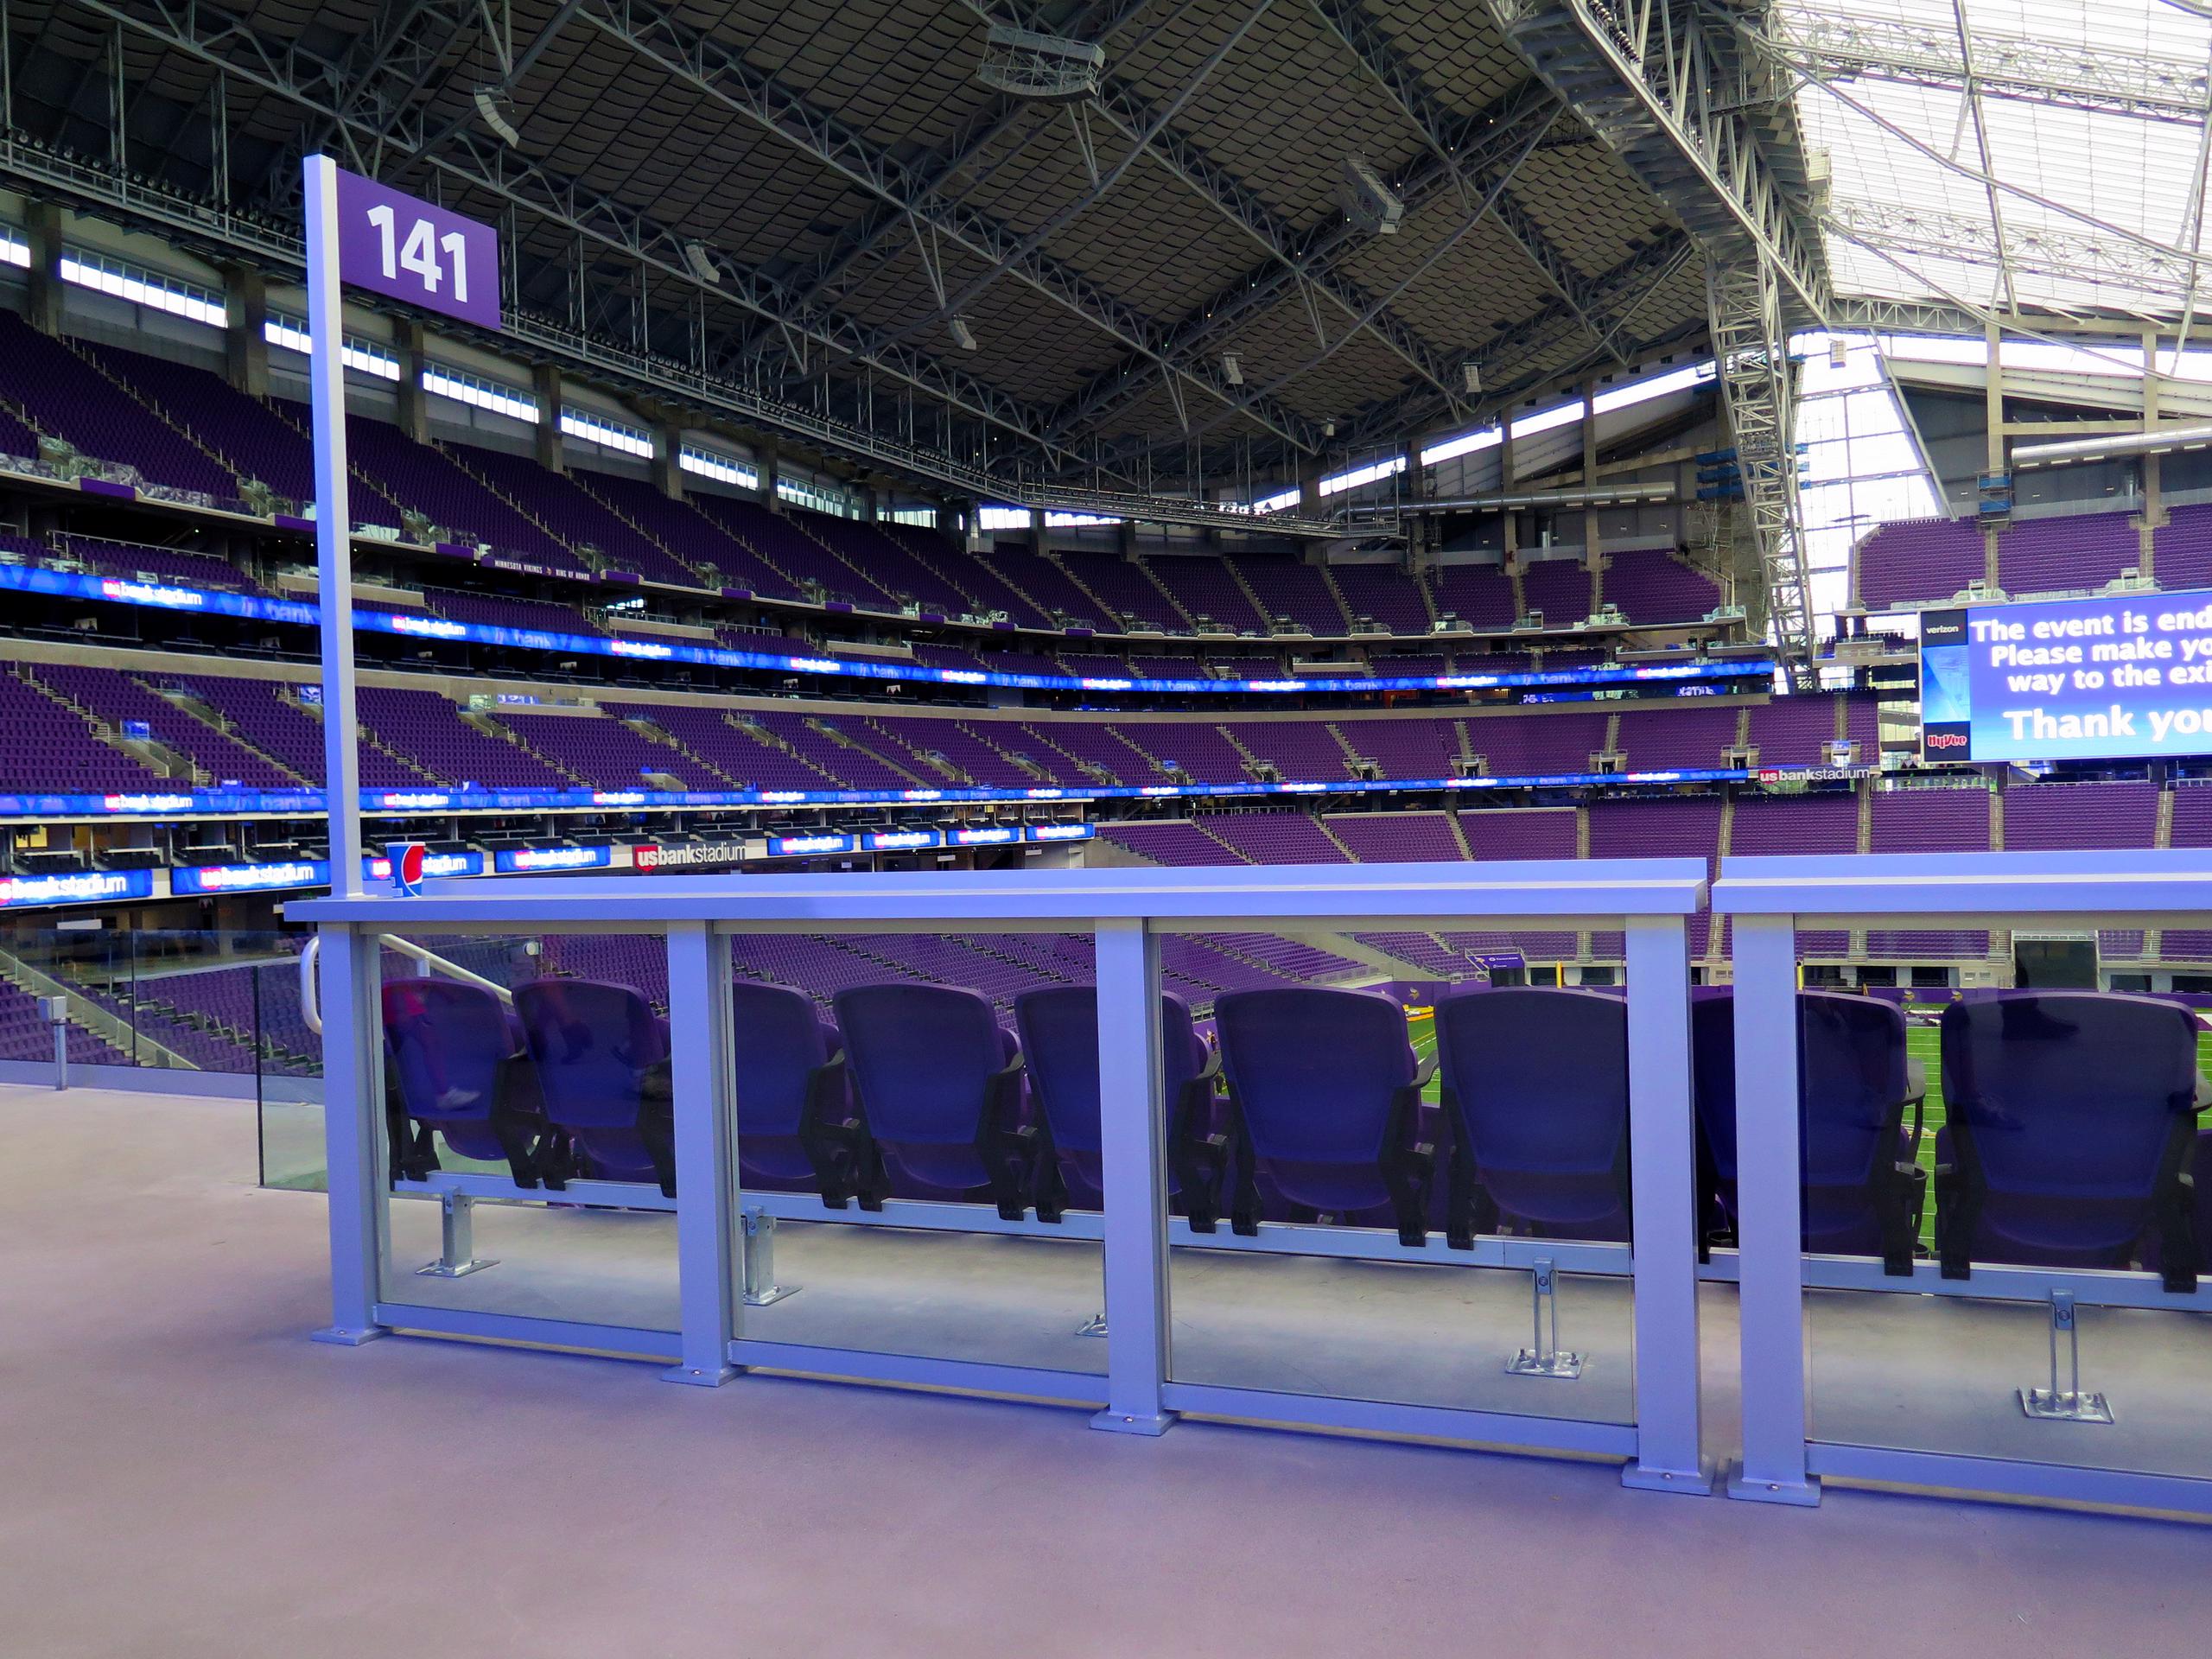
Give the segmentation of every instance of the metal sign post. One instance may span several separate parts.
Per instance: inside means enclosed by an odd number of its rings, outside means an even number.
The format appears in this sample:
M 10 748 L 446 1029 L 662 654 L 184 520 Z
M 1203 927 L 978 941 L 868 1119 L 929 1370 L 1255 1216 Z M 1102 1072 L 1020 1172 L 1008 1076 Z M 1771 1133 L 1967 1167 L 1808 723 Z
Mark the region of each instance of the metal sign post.
M 334 895 L 350 898 L 361 893 L 363 868 L 358 764 L 347 459 L 345 426 L 343 286 L 350 284 L 493 330 L 500 327 L 499 251 L 493 230 L 340 168 L 320 154 L 303 162 L 310 365 L 329 855 Z
M 498 246 L 493 232 L 311 156 L 303 161 L 308 292 L 330 880 L 334 899 L 359 902 L 365 883 L 356 739 L 357 718 L 345 398 L 343 287 L 349 284 L 493 330 L 499 322 Z M 383 1149 L 378 943 L 375 934 L 340 927 L 320 963 L 326 1085 L 325 1128 L 332 1273 L 332 1321 L 315 1339 L 353 1346 L 385 1333 L 375 1313 L 389 1236 Z
M 362 888 L 347 458 L 344 413 L 343 322 L 337 212 L 337 167 L 327 156 L 311 156 L 304 161 L 308 297 L 320 613 L 327 842 L 334 895 L 356 897 Z

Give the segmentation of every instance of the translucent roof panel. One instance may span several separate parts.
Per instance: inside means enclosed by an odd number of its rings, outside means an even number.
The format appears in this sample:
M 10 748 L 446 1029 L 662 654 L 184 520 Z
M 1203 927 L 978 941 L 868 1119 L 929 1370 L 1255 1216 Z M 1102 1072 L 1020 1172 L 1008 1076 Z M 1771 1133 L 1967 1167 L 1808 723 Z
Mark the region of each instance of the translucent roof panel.
M 1827 153 L 1832 172 L 1827 247 L 1838 293 L 2065 313 L 2116 312 L 2161 320 L 2198 311 L 2199 256 L 2212 252 L 2205 209 L 2206 121 L 2212 17 L 2159 0 L 1778 0 L 1771 28 L 1800 77 L 1796 96 L 1808 150 Z

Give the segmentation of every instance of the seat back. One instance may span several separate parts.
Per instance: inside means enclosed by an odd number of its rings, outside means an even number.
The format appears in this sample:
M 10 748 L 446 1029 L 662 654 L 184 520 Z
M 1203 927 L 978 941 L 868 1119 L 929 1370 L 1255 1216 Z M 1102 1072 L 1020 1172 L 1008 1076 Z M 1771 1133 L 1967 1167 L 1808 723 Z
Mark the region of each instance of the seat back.
M 1090 987 L 1063 986 L 1031 989 L 1015 997 L 1014 1014 L 1028 1079 L 1058 1151 L 1094 1155 L 1101 1150 L 1099 1046 L 1096 988 Z M 1164 1106 L 1171 1119 L 1182 1089 L 1205 1068 L 1205 1052 L 1186 1001 L 1170 991 L 1161 997 L 1161 1037 Z
M 836 1053 L 839 1033 L 822 1019 L 814 1001 L 798 990 L 779 985 L 742 980 L 732 986 L 734 1071 L 741 1147 L 746 1135 L 796 1136 L 799 1132 L 810 1075 Z
M 2059 1249 L 2097 1249 L 2127 1243 L 2140 1231 L 2178 1123 L 2193 1122 L 2196 1058 L 2196 1024 L 2189 1011 L 2157 998 L 2088 992 L 2028 992 L 1952 1005 L 1940 1024 L 1943 1091 L 1954 1147 L 1986 1191 L 1985 1223 L 1999 1231 Z
M 668 1029 L 643 995 L 630 986 L 550 977 L 518 988 L 515 1003 L 538 1074 L 548 1120 L 565 1128 L 583 1129 L 632 1127 L 639 1120 L 642 1074 L 669 1057 Z
M 1440 1077 L 1457 1105 L 1480 1180 L 1502 1209 L 1529 1220 L 1562 1224 L 1601 1220 L 1621 1209 L 1629 1112 L 1627 1009 L 1625 998 L 1593 990 L 1520 987 L 1446 999 L 1434 1007 Z
M 987 1080 L 1009 1063 L 1014 1046 L 1000 1027 L 989 1001 L 972 989 L 930 984 L 887 983 L 840 990 L 834 998 L 836 1018 L 871 1130 L 879 1141 L 918 1146 L 971 1146 L 979 1136 Z
M 1843 993 L 1801 991 L 1796 999 L 1799 1029 L 1799 1090 L 1802 1179 L 1811 1187 L 1851 1187 L 1869 1181 L 1878 1158 L 1896 1156 L 1892 1130 L 1907 1090 L 1906 1026 L 1901 1008 L 1886 1001 Z M 1725 991 L 1694 998 L 1691 1008 L 1698 1122 L 1719 1179 L 1732 1184 L 1737 1175 L 1733 997 Z
M 392 1077 L 409 1116 L 434 1124 L 486 1121 L 490 1117 L 501 1062 L 523 1051 L 525 1039 L 518 1022 L 492 992 L 480 987 L 444 979 L 416 978 L 389 981 L 381 987 L 384 1035 Z
M 1216 1001 L 1215 1019 L 1226 1075 L 1239 1103 L 1252 1145 L 1268 1161 L 1319 1166 L 1375 1165 L 1392 1126 L 1395 1092 L 1412 1081 L 1417 1069 L 1402 1011 L 1393 1000 L 1376 993 L 1316 987 L 1289 987 L 1224 994 Z

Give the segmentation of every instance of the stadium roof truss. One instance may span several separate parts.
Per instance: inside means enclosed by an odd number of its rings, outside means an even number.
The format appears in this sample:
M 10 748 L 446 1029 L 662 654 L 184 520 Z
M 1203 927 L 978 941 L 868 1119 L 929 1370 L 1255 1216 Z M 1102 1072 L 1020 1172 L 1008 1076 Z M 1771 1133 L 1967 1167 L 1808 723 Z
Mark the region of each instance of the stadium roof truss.
M 639 0 L 7 0 L 9 132 L 0 166 L 29 188 L 173 234 L 196 226 L 200 251 L 269 259 L 296 245 L 299 157 L 315 149 L 502 228 L 514 344 L 662 398 L 785 431 L 886 474 L 975 495 L 1110 513 L 1140 493 L 1315 474 L 1425 434 L 1479 423 L 1516 400 L 1700 342 L 1707 330 L 1700 247 L 1677 211 L 1527 63 L 1491 4 L 1399 0 L 742 0 L 714 8 Z
M 1783 0 L 1738 22 L 1749 51 L 1764 55 L 1792 82 L 1808 153 L 1826 157 L 1829 176 L 1820 213 L 1835 284 L 1868 323 L 1910 321 L 1885 307 L 1929 307 L 1929 322 L 1950 315 L 1971 329 L 1990 316 L 2140 321 L 2188 330 L 2201 312 L 2209 111 L 2212 111 L 2212 18 L 2190 0 Z

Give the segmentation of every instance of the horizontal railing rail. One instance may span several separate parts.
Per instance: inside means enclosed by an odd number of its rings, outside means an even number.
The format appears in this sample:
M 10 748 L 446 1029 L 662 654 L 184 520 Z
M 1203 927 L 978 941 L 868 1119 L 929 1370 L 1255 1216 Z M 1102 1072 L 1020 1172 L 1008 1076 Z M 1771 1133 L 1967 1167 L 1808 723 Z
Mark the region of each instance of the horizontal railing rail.
M 1687 921 L 1706 898 L 1701 859 L 895 874 L 431 881 L 418 896 L 383 893 L 294 902 L 290 915 L 321 925 L 334 1322 L 324 1339 L 355 1343 L 399 1327 L 529 1342 L 535 1322 L 505 1312 L 481 1316 L 387 1293 L 392 1196 L 438 1200 L 448 1215 L 448 1266 L 467 1271 L 467 1208 L 478 1200 L 582 1205 L 675 1213 L 680 1319 L 672 1380 L 715 1384 L 741 1369 L 788 1370 L 1096 1403 L 1100 1428 L 1157 1433 L 1181 1411 L 1622 1458 L 1627 1484 L 1680 1492 L 1710 1490 L 1701 1459 Z M 1621 929 L 1636 995 L 1626 1003 L 1636 1246 L 1484 1234 L 1459 1249 L 1440 1231 L 1408 1244 L 1395 1230 L 1284 1220 L 1206 1233 L 1170 1213 L 1160 1081 L 1160 940 L 1176 932 L 1516 925 Z M 817 1196 L 739 1188 L 731 1001 L 734 934 L 1011 932 L 1084 932 L 1095 941 L 1103 1205 L 1046 1223 L 1026 1211 L 1008 1220 L 992 1205 L 888 1198 L 881 1212 L 826 1211 Z M 376 953 L 383 935 L 473 931 L 512 935 L 642 933 L 666 939 L 676 1192 L 626 1183 L 573 1181 L 564 1193 L 521 1189 L 505 1176 L 445 1171 L 393 1182 L 385 1138 Z M 1630 1284 L 1631 1421 L 1281 1393 L 1195 1382 L 1173 1375 L 1166 1264 L 1170 1249 L 1528 1272 L 1541 1309 L 1554 1272 Z M 743 1294 L 753 1239 L 776 1220 L 925 1232 L 1001 1233 L 1097 1243 L 1104 1277 L 1105 1374 L 791 1344 L 748 1331 Z M 590 1321 L 556 1306 L 543 1341 L 570 1346 Z M 639 1351 L 634 1330 L 595 1345 Z

